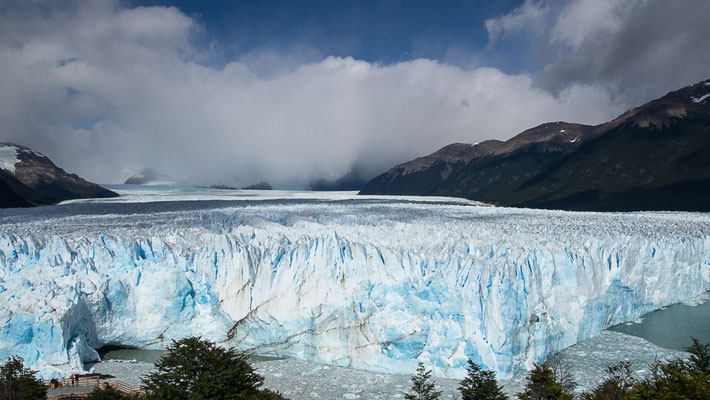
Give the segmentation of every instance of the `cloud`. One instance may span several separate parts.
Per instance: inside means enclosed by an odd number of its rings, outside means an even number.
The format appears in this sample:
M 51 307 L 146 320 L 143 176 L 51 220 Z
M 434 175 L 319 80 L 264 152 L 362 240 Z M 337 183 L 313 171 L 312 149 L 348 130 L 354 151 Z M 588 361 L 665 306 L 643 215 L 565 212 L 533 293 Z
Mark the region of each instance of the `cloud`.
M 526 0 L 522 5 L 514 9 L 509 13 L 498 17 L 487 19 L 484 24 L 489 35 L 490 41 L 494 42 L 504 36 L 524 30 L 529 30 L 534 26 L 536 26 L 550 14 L 551 10 L 545 2 L 537 0 Z
M 621 103 L 634 106 L 678 88 L 710 77 L 710 46 L 706 45 L 710 33 L 710 3 L 704 0 L 662 1 L 658 0 L 608 0 L 528 1 L 510 13 L 486 22 L 491 40 L 513 34 L 529 37 L 534 45 L 531 51 L 548 52 L 553 48 L 555 56 L 535 79 L 536 85 L 554 94 L 574 84 L 598 85 Z
M 385 65 L 344 57 L 331 57 L 294 61 L 294 57 L 269 50 L 217 67 L 200 63 L 210 55 L 191 39 L 204 28 L 175 8 L 158 7 L 126 9 L 112 1 L 94 1 L 90 5 L 51 7 L 40 1 L 42 11 L 13 6 L 0 11 L 0 132 L 1 138 L 30 146 L 46 154 L 64 168 L 98 182 L 119 182 L 143 167 L 153 167 L 167 174 L 201 176 L 224 182 L 234 178 L 244 185 L 263 179 L 280 186 L 298 187 L 317 177 L 336 178 L 357 164 L 369 168 L 371 173 L 380 172 L 397 163 L 431 152 L 451 142 L 476 142 L 491 138 L 506 139 L 535 124 L 558 120 L 592 123 L 604 122 L 624 110 L 605 86 L 593 80 L 564 84 L 553 93 L 538 86 L 535 76 L 511 75 L 494 68 L 481 67 L 464 69 L 425 58 Z M 578 42 L 561 27 L 558 40 L 568 40 L 572 47 Z M 516 23 L 503 23 L 521 30 Z M 286 68 L 277 64 L 288 60 Z

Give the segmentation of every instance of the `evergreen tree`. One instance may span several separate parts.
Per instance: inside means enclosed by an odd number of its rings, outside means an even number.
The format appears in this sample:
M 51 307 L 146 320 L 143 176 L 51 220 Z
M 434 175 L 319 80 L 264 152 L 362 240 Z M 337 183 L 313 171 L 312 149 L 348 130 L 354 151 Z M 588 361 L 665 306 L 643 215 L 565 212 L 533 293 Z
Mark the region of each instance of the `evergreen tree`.
M 567 393 L 564 389 L 562 384 L 558 382 L 552 369 L 549 364 L 535 364 L 533 369 L 526 378 L 526 384 L 525 391 L 517 394 L 517 397 L 521 400 L 573 400 L 573 393 Z
M 628 362 L 621 362 L 607 368 L 607 373 L 608 377 L 598 386 L 591 392 L 582 394 L 582 400 L 625 400 L 629 398 L 634 381 L 631 375 L 631 364 Z
M 480 365 L 468 359 L 468 375 L 461 381 L 458 389 L 462 396 L 462 400 L 506 400 L 507 398 L 502 391 L 502 387 L 497 384 L 495 372 L 491 371 L 483 371 Z
M 701 344 L 696 338 L 692 337 L 693 344 L 685 350 L 692 355 L 689 358 L 690 363 L 693 370 L 700 373 L 705 374 L 710 374 L 710 344 Z
M 280 394 L 280 393 L 272 391 L 268 389 L 264 389 L 249 399 L 252 400 L 285 400 L 287 399 Z
M 16 356 L 10 356 L 4 364 L 0 365 L 0 400 L 24 400 L 45 399 L 46 395 L 46 389 L 41 381 L 36 376 L 36 371 L 25 368 L 23 358 Z
M 441 392 L 435 390 L 435 386 L 433 382 L 430 381 L 431 377 L 431 370 L 427 371 L 425 369 L 423 363 L 420 362 L 418 366 L 416 375 L 412 377 L 412 384 L 411 391 L 414 394 L 405 394 L 405 399 L 410 400 L 434 400 L 439 399 Z
M 167 348 L 168 352 L 155 363 L 156 371 L 148 375 L 143 381 L 148 399 L 165 400 L 194 400 L 261 399 L 273 399 L 276 393 L 260 391 L 263 380 L 248 362 L 245 355 L 218 347 L 213 342 L 194 337 L 175 341 Z
M 657 362 L 651 366 L 651 377 L 638 382 L 633 388 L 629 398 L 633 400 L 706 400 L 710 399 L 710 374 L 706 374 L 696 370 L 694 366 L 681 360 L 673 360 L 666 363 Z

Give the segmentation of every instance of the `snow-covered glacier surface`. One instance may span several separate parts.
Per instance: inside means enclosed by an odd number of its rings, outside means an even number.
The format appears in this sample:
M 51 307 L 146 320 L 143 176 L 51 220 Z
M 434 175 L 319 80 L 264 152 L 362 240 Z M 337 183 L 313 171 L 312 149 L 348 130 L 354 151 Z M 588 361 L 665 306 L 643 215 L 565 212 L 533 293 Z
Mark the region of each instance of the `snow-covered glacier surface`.
M 605 327 L 638 317 L 657 308 L 691 298 L 710 289 L 710 215 L 698 213 L 586 213 L 498 208 L 452 199 L 360 197 L 350 193 L 323 194 L 168 191 L 118 188 L 125 196 L 117 199 L 85 201 L 33 209 L 0 210 L 0 358 L 16 353 L 45 376 L 82 368 L 82 363 L 98 359 L 97 349 L 107 344 L 150 349 L 164 348 L 172 339 L 198 335 L 242 350 L 374 371 L 412 373 L 421 360 L 440 376 L 461 377 L 468 357 L 498 372 L 503 378 L 544 358 L 548 354 L 600 333 Z

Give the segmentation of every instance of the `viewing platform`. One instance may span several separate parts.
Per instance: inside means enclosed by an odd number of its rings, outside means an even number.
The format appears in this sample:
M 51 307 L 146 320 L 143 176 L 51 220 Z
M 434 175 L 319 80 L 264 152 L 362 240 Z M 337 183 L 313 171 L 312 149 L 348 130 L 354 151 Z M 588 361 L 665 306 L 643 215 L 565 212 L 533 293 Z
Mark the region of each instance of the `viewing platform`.
M 47 400 L 53 400 L 86 397 L 95 390 L 101 387 L 109 386 L 125 394 L 131 395 L 143 393 L 142 387 L 138 385 L 130 385 L 115 379 L 111 375 L 95 374 L 78 374 L 73 382 L 70 378 L 49 380 L 42 381 L 48 387 L 47 394 Z

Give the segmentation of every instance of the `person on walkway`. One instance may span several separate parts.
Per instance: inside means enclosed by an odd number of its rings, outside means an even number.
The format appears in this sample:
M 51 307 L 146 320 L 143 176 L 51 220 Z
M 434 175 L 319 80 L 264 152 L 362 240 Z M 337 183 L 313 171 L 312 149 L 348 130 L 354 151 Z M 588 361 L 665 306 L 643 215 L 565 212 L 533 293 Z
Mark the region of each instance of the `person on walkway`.
M 71 386 L 74 387 L 75 385 L 75 377 L 73 373 L 70 378 L 71 382 Z

